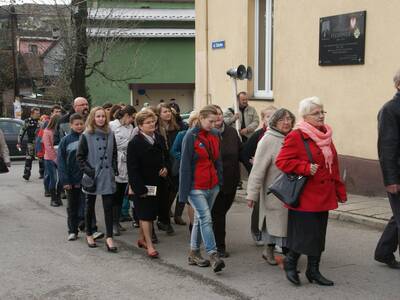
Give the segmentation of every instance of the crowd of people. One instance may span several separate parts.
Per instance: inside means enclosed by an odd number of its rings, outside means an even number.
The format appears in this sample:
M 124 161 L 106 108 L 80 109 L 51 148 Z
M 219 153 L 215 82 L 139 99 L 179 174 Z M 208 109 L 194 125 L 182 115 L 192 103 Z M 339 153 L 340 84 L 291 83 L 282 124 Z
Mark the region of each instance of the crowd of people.
M 182 121 L 178 104 L 174 101 L 168 104 L 164 102 L 155 107 L 147 105 L 138 112 L 130 105 L 109 103 L 89 109 L 89 102 L 80 96 L 73 101 L 73 109 L 62 117 L 60 106 L 54 106 L 48 119 L 40 117 L 40 111 L 34 107 L 21 132 L 20 140 L 28 134 L 28 146 L 23 178 L 29 180 L 35 149 L 42 153 L 40 170 L 44 175 L 45 194 L 50 196 L 52 206 L 62 206 L 61 193 L 66 192 L 68 221 L 68 241 L 77 240 L 79 230 L 86 232 L 86 241 L 89 248 L 97 247 L 96 240 L 105 236 L 97 229 L 95 209 L 96 198 L 101 195 L 106 229 L 106 249 L 113 253 L 119 251 L 113 239 L 127 229 L 120 224 L 121 220 L 131 220 L 139 232 L 138 247 L 144 249 L 149 257 L 156 258 L 160 255 L 156 248 L 158 241 L 156 227 L 168 235 L 175 234 L 171 219 L 179 226 L 187 225 L 191 234 L 188 264 L 203 267 L 211 266 L 213 272 L 220 272 L 225 266 L 224 259 L 230 256 L 226 239 L 226 224 L 227 214 L 235 199 L 237 189 L 241 187 L 240 162 L 249 174 L 246 195 L 248 207 L 252 209 L 250 227 L 254 242 L 265 247 L 262 256 L 269 265 L 278 265 L 276 249 L 281 249 L 286 277 L 292 284 L 301 285 L 296 263 L 302 254 L 309 258 L 305 278 L 320 285 L 329 286 L 335 284 L 320 273 L 319 266 L 325 243 L 329 212 L 347 200 L 346 190 L 339 174 L 338 156 L 332 140 L 332 128 L 325 123 L 324 104 L 316 97 L 303 99 L 299 104 L 300 121 L 296 123 L 295 115 L 287 109 L 270 106 L 261 111 L 261 126 L 256 110 L 248 104 L 247 94 L 241 91 L 238 95 L 239 110 L 237 114 L 229 107 L 225 112 L 217 105 L 209 105 L 191 113 L 187 122 Z M 300 175 L 308 178 L 297 207 L 286 206 L 278 198 L 268 191 L 268 187 L 283 173 Z M 186 207 L 189 225 L 182 216 Z M 240 127 L 238 132 L 234 127 L 238 120 Z M 202 243 L 207 257 L 201 254 Z M 132 218 L 127 212 L 132 206 Z M 396 263 L 384 261 L 390 266 Z M 175 200 L 175 210 L 171 210 Z

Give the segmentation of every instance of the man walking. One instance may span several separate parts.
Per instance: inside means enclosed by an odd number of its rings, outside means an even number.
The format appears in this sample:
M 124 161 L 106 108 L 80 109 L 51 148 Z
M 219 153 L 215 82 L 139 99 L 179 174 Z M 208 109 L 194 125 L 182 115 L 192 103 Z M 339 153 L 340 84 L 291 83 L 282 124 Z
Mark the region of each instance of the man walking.
M 229 126 L 235 127 L 236 120 L 239 120 L 240 124 L 239 132 L 243 142 L 246 142 L 248 138 L 252 135 L 259 125 L 259 117 L 255 108 L 249 105 L 248 104 L 248 96 L 246 92 L 242 91 L 237 96 L 239 103 L 239 112 L 235 114 L 233 108 L 228 108 L 224 115 L 224 122 Z
M 19 149 L 21 149 L 21 144 L 26 133 L 28 138 L 27 144 L 25 164 L 23 178 L 28 181 L 31 175 L 32 163 L 35 158 L 35 144 L 36 134 L 40 126 L 39 123 L 40 113 L 40 109 L 37 107 L 33 107 L 31 110 L 30 117 L 24 120 L 24 124 L 21 128 L 18 138 L 17 147 Z
M 400 214 L 400 127 L 400 69 L 395 75 L 393 79 L 397 92 L 393 98 L 384 105 L 378 114 L 378 153 L 384 181 L 389 200 L 393 214 L 386 227 L 379 241 L 375 251 L 375 260 L 379 262 L 387 264 L 391 268 L 400 269 L 400 262 L 396 260 L 394 254 L 398 248 L 399 244 Z

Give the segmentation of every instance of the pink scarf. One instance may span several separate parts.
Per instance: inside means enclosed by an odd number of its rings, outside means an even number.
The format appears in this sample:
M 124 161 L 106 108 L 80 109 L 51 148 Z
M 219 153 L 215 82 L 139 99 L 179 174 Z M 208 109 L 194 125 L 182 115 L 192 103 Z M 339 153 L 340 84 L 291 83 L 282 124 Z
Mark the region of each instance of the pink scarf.
M 296 127 L 309 136 L 317 145 L 321 150 L 324 156 L 326 166 L 329 170 L 331 174 L 332 172 L 331 168 L 333 163 L 333 154 L 331 149 L 332 139 L 332 131 L 331 127 L 325 124 L 326 134 L 315 127 L 304 121 L 301 121 Z

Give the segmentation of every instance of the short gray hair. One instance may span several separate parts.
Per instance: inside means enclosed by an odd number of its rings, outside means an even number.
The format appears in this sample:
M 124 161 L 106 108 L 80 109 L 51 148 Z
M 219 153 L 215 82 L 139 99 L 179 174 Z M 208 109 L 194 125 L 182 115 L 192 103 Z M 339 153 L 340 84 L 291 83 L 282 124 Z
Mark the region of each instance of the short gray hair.
M 396 89 L 397 87 L 400 83 L 400 68 L 395 74 L 393 78 L 393 82 L 394 82 Z
M 295 118 L 294 114 L 287 109 L 283 108 L 279 108 L 281 109 L 277 109 L 270 118 L 269 121 L 269 127 L 274 128 L 276 128 L 278 121 L 282 120 L 287 114 L 292 120 L 291 124 L 293 129 L 293 127 L 295 123 Z
M 323 107 L 323 105 L 321 101 L 318 97 L 314 96 L 313 97 L 309 97 L 304 99 L 300 101 L 299 106 L 299 116 L 302 117 L 303 117 L 311 113 L 311 112 L 316 106 L 319 107 Z

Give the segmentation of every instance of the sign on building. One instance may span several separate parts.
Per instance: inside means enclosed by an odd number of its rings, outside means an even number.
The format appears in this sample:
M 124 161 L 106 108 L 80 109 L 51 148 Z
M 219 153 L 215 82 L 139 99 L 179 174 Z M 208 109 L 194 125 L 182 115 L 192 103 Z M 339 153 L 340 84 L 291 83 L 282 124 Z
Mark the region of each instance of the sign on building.
M 345 65 L 364 64 L 365 44 L 366 10 L 352 13 L 320 18 L 319 51 L 319 65 L 323 66 L 340 65 Z

